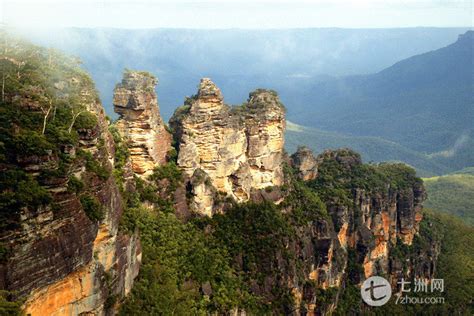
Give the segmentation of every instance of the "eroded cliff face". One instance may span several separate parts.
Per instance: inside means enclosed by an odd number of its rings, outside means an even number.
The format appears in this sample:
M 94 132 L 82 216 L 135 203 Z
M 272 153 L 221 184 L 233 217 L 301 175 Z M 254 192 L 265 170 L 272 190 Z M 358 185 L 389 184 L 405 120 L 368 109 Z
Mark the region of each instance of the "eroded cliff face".
M 95 98 L 89 103 L 83 104 L 82 113 L 94 118 L 94 126 L 77 129 L 78 140 L 76 144 L 61 145 L 59 153 L 52 149 L 41 156 L 18 152 L 14 160 L 0 164 L 3 173 L 25 171 L 47 191 L 51 199 L 47 204 L 36 207 L 23 207 L 18 215 L 9 225 L 1 227 L 0 243 L 8 253 L 8 257 L 0 263 L 0 287 L 15 294 L 19 298 L 25 300 L 24 311 L 32 316 L 53 315 L 102 315 L 114 309 L 114 305 L 131 290 L 134 279 L 138 274 L 141 257 L 141 249 L 138 236 L 122 234 L 118 229 L 123 210 L 121 194 L 111 173 L 113 167 L 115 146 L 108 129 L 108 124 L 101 104 Z M 58 82 L 58 96 L 67 85 L 82 86 L 81 78 Z M 40 108 L 30 106 L 26 103 L 19 103 L 20 110 L 38 112 Z M 81 90 L 80 95 L 90 95 L 95 93 L 90 88 Z M 88 211 L 100 213 L 100 219 L 89 217 Z
M 117 84 L 114 93 L 113 101 L 115 112 L 121 116 L 115 125 L 126 140 L 130 155 L 133 171 L 140 176 L 146 177 L 152 173 L 153 168 L 166 162 L 167 154 L 171 147 L 171 134 L 167 131 L 160 115 L 155 88 L 158 80 L 149 73 L 132 71 L 125 72 L 121 83 Z
M 422 217 L 422 202 L 427 198 L 421 181 L 412 174 L 403 175 L 402 170 L 395 170 L 397 181 L 390 181 L 390 175 L 380 183 L 366 182 L 370 185 L 364 184 L 358 177 L 349 177 L 364 169 L 364 176 L 370 178 L 377 169 L 364 166 L 359 155 L 349 150 L 327 151 L 315 158 L 308 149 L 300 149 L 291 159 L 298 177 L 309 180 L 309 185 L 330 192 L 324 199 L 330 219 L 315 222 L 311 232 L 301 240 L 310 241 L 308 245 L 302 247 L 304 256 L 310 258 L 310 271 L 306 270 L 309 279 L 315 281 L 319 288 L 326 290 L 333 288 L 338 294 L 346 284 L 359 284 L 369 277 L 375 275 L 385 275 L 396 289 L 401 278 L 416 277 L 426 279 L 432 278 L 435 272 L 435 262 L 440 250 L 438 242 L 432 241 L 426 245 L 414 244 Z M 295 296 L 312 298 L 302 305 L 309 312 L 319 313 L 331 311 L 336 305 L 336 295 L 330 305 L 318 303 L 318 297 L 310 294 L 315 289 L 308 289 L 300 285 L 295 285 Z M 415 256 L 399 255 L 402 247 L 409 249 L 415 247 L 417 252 Z M 348 188 L 346 197 L 341 195 L 341 188 Z M 342 183 L 340 187 L 333 185 L 338 181 Z M 322 173 L 315 172 L 322 168 Z
M 250 200 L 253 190 L 259 190 L 267 187 L 281 185 L 283 180 L 282 161 L 284 140 L 283 135 L 285 127 L 285 112 L 275 92 L 260 89 L 251 93 L 246 104 L 239 107 L 231 107 L 225 104 L 221 92 L 210 79 L 204 78 L 200 83 L 197 95 L 188 99 L 186 104 L 177 110 L 170 121 L 170 125 L 173 129 L 178 146 L 178 157 L 177 164 L 189 178 L 207 176 L 209 181 L 200 182 L 198 187 L 194 187 L 194 196 L 193 203 L 195 211 L 202 214 L 212 215 L 214 205 L 212 195 L 208 194 L 212 188 L 241 202 Z

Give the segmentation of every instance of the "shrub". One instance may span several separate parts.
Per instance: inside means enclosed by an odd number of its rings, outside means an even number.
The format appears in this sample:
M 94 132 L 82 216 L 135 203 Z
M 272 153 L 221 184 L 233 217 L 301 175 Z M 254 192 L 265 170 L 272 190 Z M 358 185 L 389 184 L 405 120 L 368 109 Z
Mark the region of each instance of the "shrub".
M 83 150 L 79 150 L 77 155 L 79 159 L 80 158 L 85 159 L 86 163 L 86 169 L 87 171 L 95 173 L 101 180 L 105 180 L 109 178 L 110 176 L 110 171 L 105 167 L 97 160 L 93 157 L 91 153 Z
M 182 173 L 181 171 L 174 162 L 170 162 L 166 164 L 158 167 L 154 169 L 153 173 L 150 177 L 150 180 L 156 182 L 160 180 L 167 179 L 171 182 L 168 188 L 169 192 L 173 192 L 177 187 L 182 180 Z
M 55 146 L 47 140 L 45 136 L 37 132 L 29 130 L 31 131 L 22 131 L 15 139 L 15 153 L 23 155 L 46 155 L 47 153 L 55 148 Z
M 105 217 L 105 213 L 102 205 L 95 197 L 88 195 L 80 197 L 80 201 L 84 211 L 88 217 L 91 221 L 100 221 L 104 219 Z
M 70 177 L 68 183 L 68 191 L 71 192 L 75 192 L 76 194 L 80 193 L 83 189 L 84 188 L 84 184 L 80 179 L 73 175 L 73 176 Z
M 15 295 L 13 295 L 13 293 L 8 291 L 0 290 L 0 315 L 9 316 L 18 316 L 23 315 L 23 314 L 21 307 L 23 302 L 14 299 Z
M 88 111 L 85 111 L 79 115 L 74 123 L 74 127 L 77 129 L 92 129 L 96 127 L 98 123 L 98 120 L 96 115 Z

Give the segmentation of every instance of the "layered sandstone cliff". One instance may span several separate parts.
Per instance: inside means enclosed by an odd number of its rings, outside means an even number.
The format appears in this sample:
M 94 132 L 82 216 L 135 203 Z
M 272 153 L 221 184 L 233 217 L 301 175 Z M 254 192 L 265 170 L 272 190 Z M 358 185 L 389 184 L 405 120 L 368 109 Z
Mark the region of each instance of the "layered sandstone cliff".
M 171 145 L 171 135 L 166 129 L 161 117 L 159 111 L 155 87 L 157 83 L 157 79 L 147 72 L 126 71 L 121 82 L 115 87 L 113 101 L 115 111 L 120 117 L 116 124 L 117 128 L 125 139 L 126 139 L 131 158 L 133 171 L 139 175 L 147 176 L 152 173 L 154 167 L 166 162 L 166 157 Z
M 316 157 L 306 148 L 301 148 L 292 157 L 292 163 L 298 176 L 302 179 L 310 180 L 309 185 L 332 193 L 324 199 L 330 219 L 322 219 L 317 221 L 301 240 L 309 242 L 302 254 L 310 264 L 306 265 L 308 279 L 316 281 L 318 288 L 325 289 L 333 288 L 340 292 L 345 283 L 359 284 L 368 277 L 375 275 L 385 275 L 396 289 L 399 278 L 410 276 L 426 279 L 433 277 L 435 270 L 434 262 L 439 252 L 439 244 L 434 241 L 419 249 L 415 257 L 408 256 L 402 257 L 398 256 L 400 247 L 410 248 L 419 231 L 419 224 L 422 219 L 422 204 L 426 197 L 422 182 L 411 173 L 403 174 L 404 170 L 397 170 L 393 173 L 397 178 L 397 182 L 390 180 L 390 175 L 379 184 L 369 182 L 365 183 L 355 175 L 364 169 L 366 179 L 373 177 L 377 169 L 363 165 L 359 155 L 349 150 L 327 151 Z M 306 310 L 318 313 L 323 312 L 316 296 L 311 296 L 312 290 L 295 283 L 295 297 L 307 297 Z M 347 195 L 340 197 L 343 187 Z M 335 300 L 326 312 L 335 307 Z M 315 173 L 320 167 L 323 174 Z M 339 188 L 334 184 L 338 182 L 342 184 Z M 359 266 L 361 270 L 352 270 Z
M 284 141 L 283 136 L 285 128 L 285 111 L 275 92 L 266 90 L 258 90 L 251 93 L 247 102 L 243 106 L 233 107 L 224 104 L 223 97 L 220 91 L 210 79 L 204 78 L 200 83 L 197 95 L 188 99 L 185 105 L 177 109 L 170 122 L 170 126 L 173 128 L 178 145 L 178 165 L 188 177 L 192 178 L 200 175 L 202 171 L 208 178 L 210 183 L 202 182 L 194 190 L 194 205 L 197 212 L 204 214 L 211 215 L 213 211 L 213 204 L 212 197 L 209 193 L 210 186 L 240 202 L 249 200 L 253 190 L 259 190 L 267 187 L 281 185 L 283 180 L 282 167 L 282 158 Z
M 104 111 L 97 98 L 85 98 L 81 114 L 93 119 L 95 125 L 77 129 L 78 140 L 76 144 L 58 145 L 59 151 L 49 150 L 42 154 L 31 154 L 27 152 L 18 152 L 9 163 L 1 163 L 0 168 L 3 175 L 26 172 L 33 182 L 46 190 L 50 200 L 39 207 L 27 206 L 21 208 L 18 215 L 12 208 L 8 225 L 3 225 L 0 234 L 0 244 L 9 254 L 0 261 L 0 289 L 14 293 L 15 297 L 24 301 L 24 311 L 31 316 L 54 315 L 104 315 L 114 310 L 116 302 L 124 297 L 132 288 L 134 279 L 138 274 L 141 258 L 141 248 L 138 236 L 125 234 L 119 231 L 119 224 L 124 208 L 121 194 L 111 173 L 113 166 L 115 146 L 109 131 Z M 57 93 L 61 96 L 61 90 L 84 87 L 84 83 L 77 76 L 67 81 L 62 81 Z M 37 109 L 19 104 L 20 110 L 33 115 Z M 84 96 L 93 96 L 92 87 L 85 87 L 79 93 Z M 17 130 L 24 129 L 32 133 L 31 126 L 17 126 Z M 88 212 L 96 212 L 98 218 L 92 218 Z

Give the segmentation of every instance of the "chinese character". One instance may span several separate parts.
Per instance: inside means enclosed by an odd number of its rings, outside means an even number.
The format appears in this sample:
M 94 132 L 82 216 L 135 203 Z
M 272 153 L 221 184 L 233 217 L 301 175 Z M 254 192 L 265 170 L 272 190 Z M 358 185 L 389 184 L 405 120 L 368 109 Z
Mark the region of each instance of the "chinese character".
M 414 292 L 427 292 L 428 290 L 428 282 L 422 279 L 416 279 L 415 277 L 414 286 Z
M 441 292 L 444 292 L 444 279 L 432 279 L 431 286 L 431 292 L 433 292 L 437 290 Z
M 401 281 L 397 282 L 397 284 L 400 284 L 401 290 L 403 292 L 411 292 L 411 288 L 405 289 L 405 284 L 407 284 L 409 286 L 411 282 L 408 282 L 403 279 L 405 278 L 402 278 Z

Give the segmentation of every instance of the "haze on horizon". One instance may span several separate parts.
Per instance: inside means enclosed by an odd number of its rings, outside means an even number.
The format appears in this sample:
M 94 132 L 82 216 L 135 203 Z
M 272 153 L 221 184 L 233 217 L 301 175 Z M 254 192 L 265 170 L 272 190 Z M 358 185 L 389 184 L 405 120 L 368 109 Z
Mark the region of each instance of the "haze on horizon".
M 207 29 L 238 28 L 255 29 L 325 27 L 358 28 L 381 28 L 430 26 L 435 27 L 473 26 L 473 6 L 470 0 L 314 0 L 201 0 L 194 1 L 186 0 L 39 0 L 0 0 L 0 24 L 15 27 L 76 27 L 153 28 L 190 28 Z

